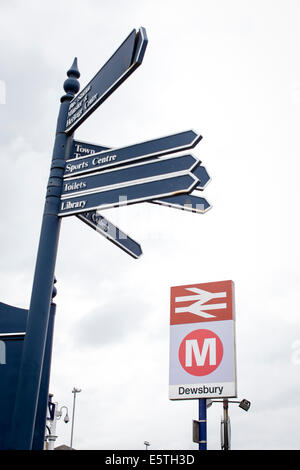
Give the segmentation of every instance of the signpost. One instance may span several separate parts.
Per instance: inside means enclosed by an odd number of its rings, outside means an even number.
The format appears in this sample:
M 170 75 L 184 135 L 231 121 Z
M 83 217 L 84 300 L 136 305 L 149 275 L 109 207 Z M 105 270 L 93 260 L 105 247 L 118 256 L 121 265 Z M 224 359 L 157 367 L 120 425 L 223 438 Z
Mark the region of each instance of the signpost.
M 73 133 L 91 114 L 142 62 L 148 41 L 145 29 L 141 27 L 138 32 L 134 29 L 112 56 L 79 94 L 79 74 L 76 58 L 67 73 L 68 78 L 64 83 L 65 93 L 62 97 L 58 118 L 50 173 L 47 190 L 26 330 L 26 334 L 23 345 L 10 428 L 8 432 L 7 449 L 41 449 L 41 437 L 44 430 L 40 424 L 46 419 L 46 408 L 40 398 L 45 396 L 47 385 L 47 369 L 51 356 L 49 340 L 53 325 L 51 321 L 51 301 L 53 294 L 54 274 L 61 222 L 64 216 L 76 215 L 83 221 L 136 259 L 142 254 L 140 245 L 122 232 L 96 211 L 102 209 L 147 201 L 179 208 L 187 208 L 195 212 L 203 213 L 210 207 L 206 200 L 190 194 L 195 189 L 203 190 L 210 178 L 198 159 L 189 154 L 172 157 L 167 155 L 193 148 L 201 140 L 201 136 L 190 130 L 145 142 L 115 149 L 74 140 Z M 218 358 L 218 373 L 223 363 L 220 343 L 216 337 L 222 333 L 201 334 L 189 328 L 181 339 L 181 362 L 175 366 L 182 369 L 172 380 L 171 399 L 191 397 L 191 392 L 186 391 L 189 387 L 175 382 L 184 374 L 190 374 L 189 361 L 195 353 L 201 363 L 208 347 L 211 359 Z M 180 316 L 179 326 L 175 320 L 173 327 L 182 333 L 180 327 L 185 327 L 184 315 L 195 315 L 189 311 Z M 206 347 L 200 353 L 198 341 L 204 341 Z M 199 392 L 193 395 L 202 396 L 205 392 Z
M 76 58 L 67 73 L 68 77 L 64 84 L 65 95 L 61 99 L 61 103 L 58 118 L 49 179 L 47 189 L 34 277 L 27 323 L 26 335 L 24 341 L 13 415 L 11 422 L 9 443 L 7 448 L 18 450 L 29 450 L 33 448 L 34 429 L 36 420 L 40 387 L 42 374 L 50 312 L 50 307 L 53 289 L 54 275 L 61 220 L 58 215 L 65 163 L 71 137 L 68 137 L 64 131 L 70 101 L 79 90 L 79 84 L 78 79 L 80 75 L 77 66 Z

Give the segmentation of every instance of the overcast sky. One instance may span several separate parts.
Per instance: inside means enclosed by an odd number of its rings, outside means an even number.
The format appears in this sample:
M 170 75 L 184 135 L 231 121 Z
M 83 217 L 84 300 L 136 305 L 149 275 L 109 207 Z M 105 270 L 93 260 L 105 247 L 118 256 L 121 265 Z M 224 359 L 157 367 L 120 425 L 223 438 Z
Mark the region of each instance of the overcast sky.
M 192 419 L 198 416 L 198 400 L 172 402 L 168 400 L 169 307 L 171 286 L 232 279 L 235 283 L 238 398 L 247 398 L 253 404 L 247 414 L 236 405 L 230 405 L 232 449 L 300 449 L 300 319 L 299 220 L 300 88 L 299 31 L 300 7 L 298 0 L 184 0 L 126 0 L 71 0 L 46 2 L 29 0 L 0 0 L 0 89 L 1 223 L 0 301 L 27 309 L 29 305 L 38 240 L 62 86 L 74 57 L 78 57 L 82 89 L 134 28 L 145 27 L 149 41 L 143 64 L 76 132 L 76 139 L 117 147 L 191 129 L 200 133 L 204 138 L 192 152 L 203 162 L 212 179 L 203 194 L 213 207 L 208 213 L 199 215 L 145 203 L 102 212 L 142 245 L 143 255 L 138 261 L 132 258 L 74 217 L 65 218 L 62 223 L 56 270 L 58 292 L 50 391 L 60 406 L 67 405 L 71 411 L 74 385 L 83 389 L 78 396 L 73 444 L 76 449 L 144 449 L 144 439 L 151 443 L 150 449 L 198 449 L 192 441 Z M 208 449 L 220 449 L 221 405 L 215 403 L 208 411 Z M 69 444 L 71 425 L 58 422 L 58 444 Z

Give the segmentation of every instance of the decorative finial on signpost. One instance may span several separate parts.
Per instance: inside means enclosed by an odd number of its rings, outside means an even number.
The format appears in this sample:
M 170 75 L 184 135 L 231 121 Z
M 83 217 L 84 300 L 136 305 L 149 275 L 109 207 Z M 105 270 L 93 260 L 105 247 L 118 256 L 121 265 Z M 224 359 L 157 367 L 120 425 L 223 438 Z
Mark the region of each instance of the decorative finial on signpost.
M 77 57 L 75 57 L 73 63 L 71 67 L 68 71 L 67 73 L 68 77 L 74 76 L 74 77 L 78 78 L 80 77 L 80 73 L 78 69 Z
M 66 100 L 70 101 L 79 90 L 80 88 L 80 84 L 78 80 L 79 76 L 80 78 L 80 73 L 78 69 L 77 58 L 75 57 L 72 65 L 68 71 L 67 72 L 68 79 L 66 79 L 63 86 L 66 93 L 66 95 L 62 96 L 61 101 L 62 102 Z

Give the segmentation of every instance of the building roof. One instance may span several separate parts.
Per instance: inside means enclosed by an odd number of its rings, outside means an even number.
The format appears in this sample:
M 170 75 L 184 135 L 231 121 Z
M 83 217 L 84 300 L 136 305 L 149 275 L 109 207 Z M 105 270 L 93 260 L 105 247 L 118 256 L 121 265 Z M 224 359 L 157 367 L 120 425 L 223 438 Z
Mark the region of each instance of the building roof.
M 54 450 L 75 450 L 75 449 L 63 444 L 64 445 L 57 446 L 59 447 L 54 448 Z

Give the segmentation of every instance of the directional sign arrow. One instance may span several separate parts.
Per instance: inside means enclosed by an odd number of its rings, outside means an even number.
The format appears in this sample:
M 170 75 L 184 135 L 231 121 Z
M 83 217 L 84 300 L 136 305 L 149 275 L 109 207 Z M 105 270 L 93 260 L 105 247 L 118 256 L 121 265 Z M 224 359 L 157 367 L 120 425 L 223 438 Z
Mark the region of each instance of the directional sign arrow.
M 116 245 L 124 251 L 136 259 L 142 255 L 142 250 L 140 244 L 138 243 L 101 215 L 97 211 L 92 211 L 86 212 L 77 215 L 77 217 L 95 230 Z
M 199 180 L 199 184 L 197 185 L 196 189 L 203 190 L 207 185 L 210 181 L 211 179 L 207 172 L 205 167 L 203 166 L 198 166 L 193 172 Z
M 124 80 L 128 78 L 131 74 L 142 62 L 147 44 L 147 38 L 145 28 L 140 28 L 138 32 L 134 29 L 125 40 L 113 55 L 99 71 L 83 90 L 76 95 L 70 103 L 66 124 L 65 132 L 68 134 L 74 132 L 90 115 Z
M 100 172 L 88 174 L 77 178 L 70 178 L 64 180 L 62 195 L 62 199 L 74 195 L 86 194 L 98 191 L 108 187 L 111 189 L 116 186 L 119 188 L 140 182 L 145 182 L 150 179 L 159 179 L 164 178 L 168 175 L 175 172 L 177 173 L 188 170 L 192 171 L 199 163 L 198 159 L 192 155 L 183 155 L 185 156 L 167 157 L 156 160 L 147 161 L 143 163 L 138 163 Z
M 180 194 L 182 195 L 177 195 L 160 198 L 151 200 L 151 203 L 162 205 L 192 212 L 199 213 L 204 213 L 208 211 L 211 207 L 208 201 L 204 198 L 195 196 L 192 194 Z
M 132 162 L 139 160 L 152 158 L 181 151 L 192 148 L 200 141 L 202 137 L 191 130 L 183 132 L 121 148 L 117 148 L 108 150 L 104 150 L 86 157 L 77 158 L 76 160 L 72 159 L 67 159 L 64 177 L 67 178 L 104 169 L 109 167 Z
M 85 195 L 69 197 L 61 200 L 60 205 L 59 216 L 71 215 L 88 211 L 95 209 L 115 207 L 131 204 L 168 196 L 191 192 L 198 183 L 198 179 L 191 173 L 187 171 L 186 174 L 180 174 L 174 173 L 162 179 L 149 180 L 143 183 L 133 184 L 129 186 L 116 187 L 115 189 L 104 189 L 100 190 L 96 193 L 90 193 Z

